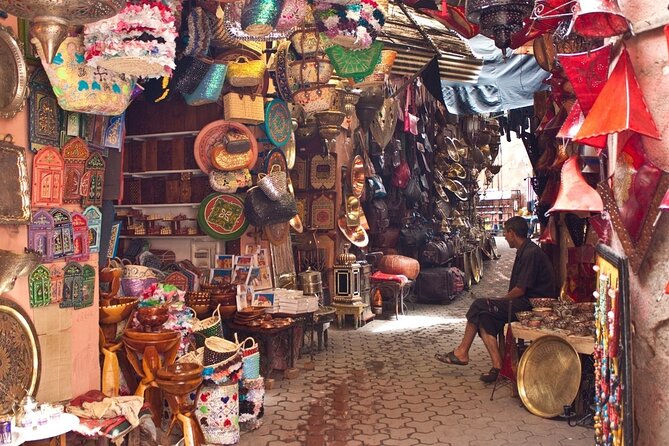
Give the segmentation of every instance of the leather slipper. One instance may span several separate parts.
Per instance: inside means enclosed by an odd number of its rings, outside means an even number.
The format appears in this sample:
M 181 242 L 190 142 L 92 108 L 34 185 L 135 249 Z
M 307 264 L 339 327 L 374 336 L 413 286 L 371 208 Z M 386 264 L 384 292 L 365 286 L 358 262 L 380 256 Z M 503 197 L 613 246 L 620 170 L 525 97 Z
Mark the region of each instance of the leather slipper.
M 435 358 L 441 362 L 448 364 L 464 366 L 468 364 L 468 362 L 461 361 L 454 353 L 454 351 L 450 351 L 450 352 L 444 355 L 439 353 L 435 354 Z
M 498 377 L 500 370 L 501 369 L 496 368 L 492 367 L 489 372 L 481 374 L 480 376 L 480 380 L 486 383 L 491 383 L 496 381 Z

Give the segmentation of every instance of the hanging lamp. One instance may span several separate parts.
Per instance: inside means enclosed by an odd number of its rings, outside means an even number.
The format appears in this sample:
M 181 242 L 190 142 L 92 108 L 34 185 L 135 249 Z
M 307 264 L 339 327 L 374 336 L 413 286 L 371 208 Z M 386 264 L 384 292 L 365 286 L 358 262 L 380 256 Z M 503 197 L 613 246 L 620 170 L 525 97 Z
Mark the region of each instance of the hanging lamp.
M 602 212 L 604 206 L 601 198 L 597 191 L 589 185 L 583 176 L 577 155 L 573 155 L 562 165 L 559 190 L 553 206 L 547 213 L 548 214 L 555 212 Z
M 573 22 L 574 31 L 584 37 L 611 37 L 623 34 L 630 31 L 630 24 L 628 20 L 621 11 L 616 0 L 579 0 L 575 8 Z
M 60 45 L 68 34 L 68 26 L 95 22 L 116 15 L 125 4 L 126 0 L 64 0 L 60 1 L 46 0 L 16 1 L 12 0 L 0 0 L 0 9 L 18 17 L 31 21 L 30 35 L 38 39 L 47 58 L 46 62 L 51 63 Z
M 529 16 L 533 9 L 535 1 L 531 0 L 468 0 L 466 4 L 466 14 L 469 21 L 479 25 L 481 34 L 494 40 L 496 46 L 504 51 L 511 45 L 511 35 L 522 29 L 524 19 Z

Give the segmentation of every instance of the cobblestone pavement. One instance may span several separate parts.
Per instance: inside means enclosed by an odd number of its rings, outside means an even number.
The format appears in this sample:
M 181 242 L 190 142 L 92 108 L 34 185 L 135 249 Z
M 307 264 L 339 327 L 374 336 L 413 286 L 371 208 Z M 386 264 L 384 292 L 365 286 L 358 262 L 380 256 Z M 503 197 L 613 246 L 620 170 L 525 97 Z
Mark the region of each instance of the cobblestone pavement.
M 562 419 L 544 419 L 530 414 L 507 387 L 497 391 L 494 401 L 490 401 L 492 385 L 479 381 L 479 375 L 490 368 L 489 358 L 480 339 L 476 340 L 470 353 L 470 364 L 466 366 L 449 366 L 434 360 L 434 353 L 450 351 L 460 340 L 465 322 L 463 316 L 471 301 L 477 297 L 491 297 L 506 291 L 515 251 L 509 248 L 503 238 L 497 238 L 502 259 L 485 262 L 483 281 L 448 305 L 409 304 L 409 311 L 397 321 L 375 320 L 357 330 L 330 328 L 329 347 L 315 356 L 313 371 L 305 368 L 308 357 L 298 360 L 299 377 L 292 379 L 276 379 L 273 389 L 266 391 L 264 424 L 255 431 L 243 433 L 239 444 L 245 446 L 277 445 L 336 446 L 374 445 L 395 446 L 427 445 L 480 446 L 515 445 L 550 446 L 594 445 L 592 428 L 571 427 Z

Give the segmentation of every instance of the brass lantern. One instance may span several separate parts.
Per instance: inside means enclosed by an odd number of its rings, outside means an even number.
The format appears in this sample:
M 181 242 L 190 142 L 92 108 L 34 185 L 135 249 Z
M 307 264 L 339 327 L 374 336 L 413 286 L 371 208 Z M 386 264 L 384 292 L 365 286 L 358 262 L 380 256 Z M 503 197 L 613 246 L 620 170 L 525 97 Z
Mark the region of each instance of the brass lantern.
M 30 35 L 38 39 L 47 58 L 50 64 L 59 46 L 68 35 L 68 25 L 80 25 L 94 22 L 114 16 L 125 6 L 126 0 L 64 0 L 60 1 L 44 0 L 17 1 L 12 0 L 0 0 L 0 9 L 18 17 L 31 21 Z
M 355 261 L 355 255 L 347 251 L 351 244 L 346 243 L 344 246 L 344 252 L 338 256 L 337 263 L 333 266 L 334 276 L 335 292 L 333 298 L 334 303 L 337 303 L 350 305 L 362 301 L 361 290 L 361 264 Z
M 469 21 L 479 25 L 481 34 L 494 40 L 496 46 L 504 51 L 510 46 L 512 34 L 520 30 L 523 26 L 523 20 L 530 15 L 534 6 L 534 0 L 467 0 L 466 7 L 466 14 Z

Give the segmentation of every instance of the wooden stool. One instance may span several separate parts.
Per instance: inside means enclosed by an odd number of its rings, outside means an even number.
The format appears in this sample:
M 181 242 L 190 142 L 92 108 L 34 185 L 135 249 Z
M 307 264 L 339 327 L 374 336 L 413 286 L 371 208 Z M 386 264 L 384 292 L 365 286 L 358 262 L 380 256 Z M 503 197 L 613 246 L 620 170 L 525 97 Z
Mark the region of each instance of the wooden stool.
M 396 320 L 399 319 L 399 314 L 405 315 L 405 307 L 404 298 L 408 295 L 412 288 L 414 281 L 410 280 L 404 283 L 391 280 L 371 279 L 371 291 L 370 295 L 374 295 L 376 290 L 380 290 L 384 298 L 383 303 L 384 312 L 389 309 L 393 312 Z M 383 291 L 386 291 L 385 296 L 383 295 Z
M 365 305 L 362 303 L 348 305 L 346 304 L 335 304 L 331 305 L 335 308 L 339 328 L 342 328 L 344 324 L 346 315 L 350 315 L 353 316 L 354 326 L 357 330 L 362 324 L 362 315 L 364 311 Z

